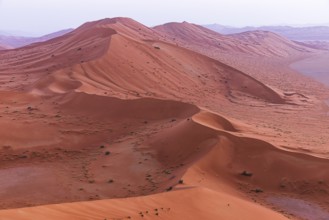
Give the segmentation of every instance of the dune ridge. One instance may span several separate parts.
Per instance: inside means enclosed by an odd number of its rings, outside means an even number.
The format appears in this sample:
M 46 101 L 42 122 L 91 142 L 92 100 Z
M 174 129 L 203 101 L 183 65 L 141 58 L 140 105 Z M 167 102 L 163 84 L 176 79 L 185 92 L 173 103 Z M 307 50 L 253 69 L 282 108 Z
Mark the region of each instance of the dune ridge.
M 119 28 L 120 32 L 111 37 L 111 42 L 109 48 L 105 54 L 91 61 L 78 64 L 66 69 L 61 70 L 38 80 L 32 87 L 34 89 L 38 88 L 37 93 L 42 93 L 41 91 L 44 86 L 50 92 L 60 92 L 64 93 L 71 90 L 81 91 L 90 93 L 102 89 L 99 92 L 116 94 L 130 96 L 130 95 L 153 96 L 164 97 L 171 93 L 178 92 L 188 94 L 197 94 L 206 83 L 209 90 L 217 90 L 217 92 L 225 93 L 232 98 L 234 98 L 234 91 L 245 93 L 254 97 L 275 103 L 283 103 L 284 99 L 275 91 L 258 81 L 239 71 L 220 62 L 185 49 L 176 47 L 170 44 L 159 41 L 152 41 L 147 38 L 143 41 L 131 39 L 127 33 L 128 26 L 123 27 L 121 22 Z M 103 23 L 110 25 L 118 25 L 118 22 L 110 20 L 96 22 L 96 28 L 105 29 Z M 154 88 L 154 83 L 160 80 L 162 81 L 162 86 L 161 84 Z M 208 72 L 206 76 L 199 72 L 199 70 Z M 139 56 L 139 60 L 132 61 L 136 56 Z M 76 31 L 81 31 L 85 28 L 83 26 Z M 183 91 L 187 89 L 194 88 L 196 90 Z M 131 83 L 128 79 L 135 79 Z M 159 57 L 154 61 L 154 57 Z M 149 88 L 146 92 L 144 88 Z M 92 24 L 86 24 L 87 27 Z M 183 64 L 180 60 L 184 60 Z M 120 62 L 120 66 L 116 65 Z M 186 85 L 182 84 L 183 81 Z
M 231 53 L 258 56 L 265 56 L 270 57 L 275 56 L 282 57 L 286 57 L 303 52 L 309 52 L 314 51 L 312 48 L 295 43 L 285 38 L 271 32 L 263 31 L 252 31 L 229 35 L 223 35 L 198 25 L 193 24 L 186 22 L 181 23 L 169 23 L 154 27 L 154 29 L 165 35 L 169 39 L 183 47 L 191 48 L 203 54 L 210 55 L 214 53 L 218 54 L 221 53 Z

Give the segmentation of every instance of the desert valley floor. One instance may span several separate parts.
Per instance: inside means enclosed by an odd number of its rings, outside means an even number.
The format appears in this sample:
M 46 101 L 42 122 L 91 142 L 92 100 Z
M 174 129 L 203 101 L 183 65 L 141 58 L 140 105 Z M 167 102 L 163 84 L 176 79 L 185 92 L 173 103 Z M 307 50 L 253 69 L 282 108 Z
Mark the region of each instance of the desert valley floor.
M 58 220 L 179 219 L 199 219 L 251 220 L 262 219 L 329 220 L 329 107 L 326 103 L 329 98 L 329 89 L 318 81 L 325 82 L 326 58 L 329 52 L 318 47 L 297 43 L 266 31 L 254 31 L 230 35 L 222 35 L 197 25 L 186 23 L 172 23 L 150 28 L 128 18 L 114 18 L 87 23 L 71 32 L 48 41 L 10 50 L 0 50 L 0 220 Z M 304 74 L 316 72 L 315 80 Z

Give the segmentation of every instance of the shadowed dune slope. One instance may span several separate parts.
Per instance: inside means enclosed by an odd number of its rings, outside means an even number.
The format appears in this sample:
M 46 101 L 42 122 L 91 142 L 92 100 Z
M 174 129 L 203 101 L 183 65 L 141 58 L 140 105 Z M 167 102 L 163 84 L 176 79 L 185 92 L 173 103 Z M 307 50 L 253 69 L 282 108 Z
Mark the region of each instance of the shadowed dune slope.
M 210 170 L 214 173 L 223 173 L 223 168 L 230 172 L 233 176 L 247 170 L 253 173 L 252 177 L 246 181 L 255 187 L 259 186 L 267 190 L 279 191 L 283 190 L 287 193 L 298 193 L 302 195 L 305 190 L 309 190 L 308 195 L 314 198 L 319 198 L 323 192 L 328 193 L 329 187 L 325 184 L 319 187 L 319 181 L 329 182 L 329 176 L 326 171 L 329 167 L 328 160 L 319 158 L 309 155 L 300 153 L 290 152 L 278 148 L 267 142 L 239 132 L 234 132 L 230 131 L 231 125 L 227 121 L 223 121 L 221 126 L 214 126 L 214 115 L 207 112 L 202 111 L 193 116 L 193 120 L 197 123 L 213 129 L 217 131 L 220 139 L 220 144 L 213 148 L 211 152 L 199 162 L 203 167 L 204 170 Z M 244 178 L 236 178 L 240 181 Z M 224 160 L 217 160 L 222 157 Z
M 269 193 L 283 193 L 287 195 L 302 194 L 307 189 L 306 198 L 310 200 L 325 203 L 325 199 L 322 195 L 329 190 L 326 184 L 318 185 L 320 180 L 324 182 L 329 181 L 329 175 L 325 172 L 329 167 L 327 160 L 297 153 L 290 153 L 279 149 L 264 141 L 243 135 L 234 128 L 239 124 L 233 124 L 223 117 L 197 108 L 190 105 L 176 102 L 146 99 L 125 101 L 116 99 L 80 94 L 74 94 L 63 99 L 63 111 L 68 113 L 75 112 L 79 115 L 91 114 L 105 119 L 105 114 L 118 120 L 131 117 L 130 121 L 136 120 L 161 120 L 170 117 L 179 118 L 177 123 L 158 132 L 149 139 L 141 142 L 139 151 L 151 154 L 158 167 L 174 177 L 162 180 L 156 192 L 164 191 L 167 187 L 176 185 L 181 177 L 184 181 L 184 185 L 175 187 L 176 191 L 169 193 L 162 193 L 150 196 L 116 200 L 107 200 L 96 202 L 65 204 L 5 211 L 0 211 L 0 219 L 14 216 L 17 220 L 43 218 L 46 214 L 48 219 L 56 218 L 79 219 L 117 218 L 118 219 L 139 218 L 143 216 L 150 219 L 161 217 L 165 219 L 179 219 L 190 215 L 192 219 L 204 218 L 209 219 L 227 218 L 232 219 L 240 219 L 242 215 L 246 219 L 262 219 L 266 216 L 275 219 L 285 219 L 283 216 L 252 203 L 242 196 L 237 187 L 247 192 L 259 188 Z M 94 185 L 100 187 L 99 182 L 104 174 L 92 169 L 103 159 L 88 166 L 96 181 Z M 120 183 L 120 178 L 127 178 L 124 166 L 112 173 Z M 142 178 L 147 167 L 133 170 Z M 253 174 L 250 178 L 239 175 L 245 169 Z M 126 109 L 137 107 L 134 113 L 127 113 Z M 98 105 L 105 103 L 103 99 L 108 99 L 109 107 Z M 114 157 L 112 162 L 120 163 L 119 159 Z M 164 111 L 167 107 L 176 111 Z M 153 181 L 157 182 L 159 177 L 154 176 Z M 129 180 L 140 182 L 140 178 Z M 130 141 L 123 141 L 126 146 Z M 26 186 L 32 183 L 24 182 Z M 91 106 L 84 106 L 89 102 Z M 163 112 L 156 109 L 163 109 Z
M 326 171 L 329 167 L 328 160 L 301 153 L 288 152 L 277 147 L 267 142 L 235 129 L 239 124 L 235 125 L 226 119 L 216 114 L 202 110 L 193 116 L 191 120 L 187 120 L 157 135 L 150 141 L 150 145 L 157 149 L 159 160 L 166 164 L 176 164 L 180 161 L 189 161 L 184 156 L 190 159 L 197 158 L 189 162 L 193 169 L 195 162 L 203 171 L 205 176 L 216 179 L 220 185 L 226 182 L 231 186 L 240 183 L 250 191 L 258 187 L 264 190 L 271 192 L 287 193 L 303 195 L 308 199 L 315 201 L 320 201 L 325 204 L 326 200 L 322 195 L 329 192 L 329 186 L 326 184 L 329 180 L 329 176 Z M 253 175 L 248 178 L 240 175 L 244 171 L 250 171 Z M 219 186 L 216 190 L 221 190 Z
M 69 112 L 86 114 L 91 113 L 91 115 L 101 118 L 110 118 L 114 120 L 121 120 L 127 118 L 131 119 L 150 120 L 158 120 L 172 118 L 177 118 L 184 119 L 189 117 L 198 112 L 199 108 L 191 104 L 167 100 L 159 100 L 150 98 L 146 98 L 130 100 L 124 100 L 112 97 L 106 97 L 82 93 L 72 93 L 66 95 L 61 100 L 61 109 Z

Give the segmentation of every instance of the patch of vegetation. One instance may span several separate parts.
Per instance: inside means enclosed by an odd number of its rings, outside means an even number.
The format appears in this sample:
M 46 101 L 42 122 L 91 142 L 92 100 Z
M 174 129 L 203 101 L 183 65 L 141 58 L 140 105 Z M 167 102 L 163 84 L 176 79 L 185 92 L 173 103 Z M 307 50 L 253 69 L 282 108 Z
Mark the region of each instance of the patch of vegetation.
M 107 156 L 111 154 L 110 151 L 106 151 L 105 154 Z
M 251 177 L 253 174 L 252 173 L 247 171 L 244 171 L 240 174 L 243 176 Z
M 171 186 L 170 187 L 166 189 L 166 191 L 170 191 L 174 188 Z
M 250 191 L 257 193 L 262 193 L 264 191 L 262 189 L 258 188 L 257 188 Z

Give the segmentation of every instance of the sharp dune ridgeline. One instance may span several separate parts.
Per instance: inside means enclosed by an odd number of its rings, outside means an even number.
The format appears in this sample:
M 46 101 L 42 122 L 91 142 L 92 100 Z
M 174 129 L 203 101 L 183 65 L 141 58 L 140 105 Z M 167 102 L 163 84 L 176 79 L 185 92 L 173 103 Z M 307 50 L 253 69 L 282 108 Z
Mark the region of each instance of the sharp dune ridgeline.
M 329 96 L 329 89 L 322 84 L 292 69 L 290 64 L 310 57 L 326 55 L 325 51 L 303 44 L 296 43 L 271 32 L 253 31 L 229 35 L 222 35 L 203 27 L 185 22 L 165 24 L 151 28 L 128 18 L 115 18 L 89 22 L 72 31 L 58 37 L 13 49 L 0 50 L 0 141 L 0 220 L 73 219 L 81 220 L 116 219 L 251 219 L 328 219 L 329 213 L 329 164 L 328 107 L 324 102 Z M 308 217 L 311 209 L 312 217 Z

